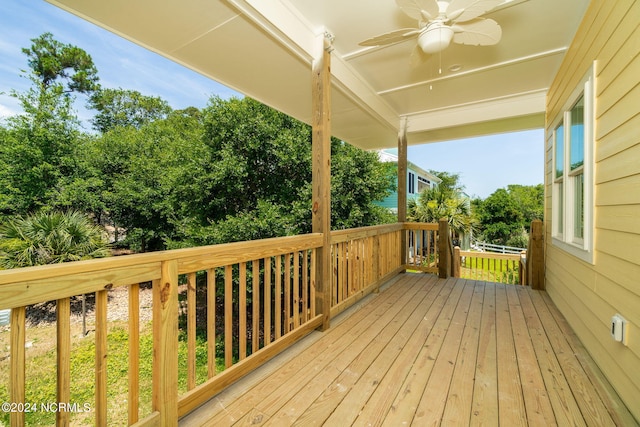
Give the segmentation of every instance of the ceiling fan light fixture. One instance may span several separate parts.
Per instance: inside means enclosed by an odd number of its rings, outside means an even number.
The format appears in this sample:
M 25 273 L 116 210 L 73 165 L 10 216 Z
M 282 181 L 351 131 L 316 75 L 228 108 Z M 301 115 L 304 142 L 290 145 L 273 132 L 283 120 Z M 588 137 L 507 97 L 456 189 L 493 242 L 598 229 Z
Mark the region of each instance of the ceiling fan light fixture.
M 441 51 L 448 47 L 453 37 L 454 33 L 453 29 L 450 27 L 441 23 L 433 23 L 426 28 L 418 37 L 418 44 L 424 53 L 431 54 L 436 53 Z

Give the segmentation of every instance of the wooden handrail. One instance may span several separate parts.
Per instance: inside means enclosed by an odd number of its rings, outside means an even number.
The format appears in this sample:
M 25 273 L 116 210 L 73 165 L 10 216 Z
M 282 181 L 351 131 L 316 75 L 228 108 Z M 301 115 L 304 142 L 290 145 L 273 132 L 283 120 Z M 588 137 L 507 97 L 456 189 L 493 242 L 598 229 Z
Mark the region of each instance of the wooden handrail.
M 495 282 L 514 284 L 522 284 L 521 254 L 504 254 L 488 252 L 467 251 L 463 251 L 456 247 L 454 251 L 454 276 L 470 278 L 476 280 L 483 280 Z
M 160 269 L 162 261 L 177 261 L 178 275 L 207 268 L 213 268 L 240 262 L 246 262 L 261 258 L 266 253 L 274 256 L 309 248 L 319 247 L 321 234 L 312 234 L 208 246 L 92 260 L 0 271 L 0 309 L 31 305 L 41 302 L 60 299 L 117 287 L 160 279 Z
M 331 231 L 331 243 L 332 247 L 331 256 L 332 263 L 331 312 L 332 317 L 343 311 L 368 294 L 377 291 L 380 285 L 390 277 L 398 273 L 403 267 L 403 262 L 398 255 L 401 251 L 401 239 L 406 223 L 391 224 L 336 231 Z
M 70 298 L 91 293 L 96 294 L 95 369 L 95 401 L 93 405 L 96 425 L 108 425 L 107 402 L 109 398 L 109 383 L 107 379 L 109 293 L 120 286 L 128 289 L 129 370 L 128 377 L 128 423 L 138 425 L 176 425 L 178 419 L 224 388 L 324 323 L 324 316 L 317 311 L 315 294 L 316 254 L 323 244 L 323 234 L 312 234 L 109 258 L 62 264 L 0 271 L 0 308 L 11 308 L 11 367 L 10 398 L 15 401 L 27 400 L 25 364 L 25 306 L 50 301 L 58 302 L 58 398 L 61 403 L 69 400 L 70 353 L 74 347 L 69 339 Z M 443 235 L 438 224 L 398 223 L 331 232 L 331 315 L 337 314 L 371 292 L 376 292 L 382 283 L 405 269 L 437 273 L 441 255 L 437 243 Z M 142 352 L 139 332 L 143 329 L 139 311 L 140 283 L 152 283 L 153 391 L 150 413 L 141 413 L 138 358 Z M 198 332 L 207 338 L 204 347 L 208 353 L 203 379 L 197 360 Z M 187 358 L 184 369 L 179 367 L 178 345 L 186 345 Z M 216 368 L 216 347 L 222 349 L 226 367 L 221 371 Z M 12 414 L 12 424 L 25 424 L 24 414 Z M 186 389 L 182 395 L 175 386 L 181 377 Z M 186 328 L 179 329 L 179 317 L 185 315 Z M 68 413 L 59 416 L 59 423 L 68 423 Z M 184 344 L 177 339 L 181 333 L 186 335 Z M 399 255 L 404 251 L 408 254 L 404 259 Z

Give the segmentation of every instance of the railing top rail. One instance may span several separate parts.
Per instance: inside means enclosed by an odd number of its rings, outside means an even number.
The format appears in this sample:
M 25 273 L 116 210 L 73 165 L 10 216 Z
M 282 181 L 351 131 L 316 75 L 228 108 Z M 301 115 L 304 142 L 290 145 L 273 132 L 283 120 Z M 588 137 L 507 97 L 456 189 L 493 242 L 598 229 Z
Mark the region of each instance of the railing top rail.
M 392 224 L 386 224 L 342 230 L 335 230 L 331 231 L 331 242 L 332 244 L 354 239 L 364 238 L 382 234 L 403 230 L 403 223 L 394 223 Z
M 130 284 L 160 279 L 160 266 L 163 261 L 177 261 L 179 273 L 190 272 L 278 255 L 300 250 L 319 248 L 322 244 L 322 235 L 318 233 L 284 237 L 158 252 L 107 258 L 0 271 L 0 308 L 11 308 L 78 295 Z
M 408 222 L 404 222 L 403 225 L 404 229 L 413 230 L 438 230 L 439 228 L 439 224 L 437 223 L 426 223 Z

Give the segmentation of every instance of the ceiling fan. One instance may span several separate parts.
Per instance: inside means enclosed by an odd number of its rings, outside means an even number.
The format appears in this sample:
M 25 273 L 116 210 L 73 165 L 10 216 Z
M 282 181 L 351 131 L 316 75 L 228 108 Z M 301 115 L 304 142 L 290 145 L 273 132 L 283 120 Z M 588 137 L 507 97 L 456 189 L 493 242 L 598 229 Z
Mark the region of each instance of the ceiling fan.
M 468 45 L 493 45 L 498 43 L 503 33 L 497 21 L 479 17 L 505 1 L 503 0 L 451 0 L 447 1 L 425 0 L 396 0 L 397 5 L 408 16 L 418 21 L 418 27 L 400 29 L 370 38 L 359 43 L 362 46 L 380 46 L 393 44 L 417 37 L 417 45 L 412 56 L 437 53 L 448 47 L 451 42 Z

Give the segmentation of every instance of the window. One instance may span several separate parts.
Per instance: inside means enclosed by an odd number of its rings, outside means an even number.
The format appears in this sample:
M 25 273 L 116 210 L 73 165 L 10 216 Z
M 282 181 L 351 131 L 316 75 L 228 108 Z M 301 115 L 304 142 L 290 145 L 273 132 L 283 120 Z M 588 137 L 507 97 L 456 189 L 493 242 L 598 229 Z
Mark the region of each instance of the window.
M 415 174 L 411 172 L 409 172 L 408 177 L 408 193 L 410 194 L 414 194 L 415 192 Z
M 584 260 L 593 263 L 593 150 L 594 140 L 593 87 L 593 67 L 576 89 L 563 109 L 555 124 L 552 137 L 553 145 L 553 159 L 552 224 L 553 244 Z
M 425 188 L 431 188 L 431 184 L 429 180 L 423 177 L 419 176 L 417 177 L 418 183 L 418 193 L 423 192 L 421 191 Z

